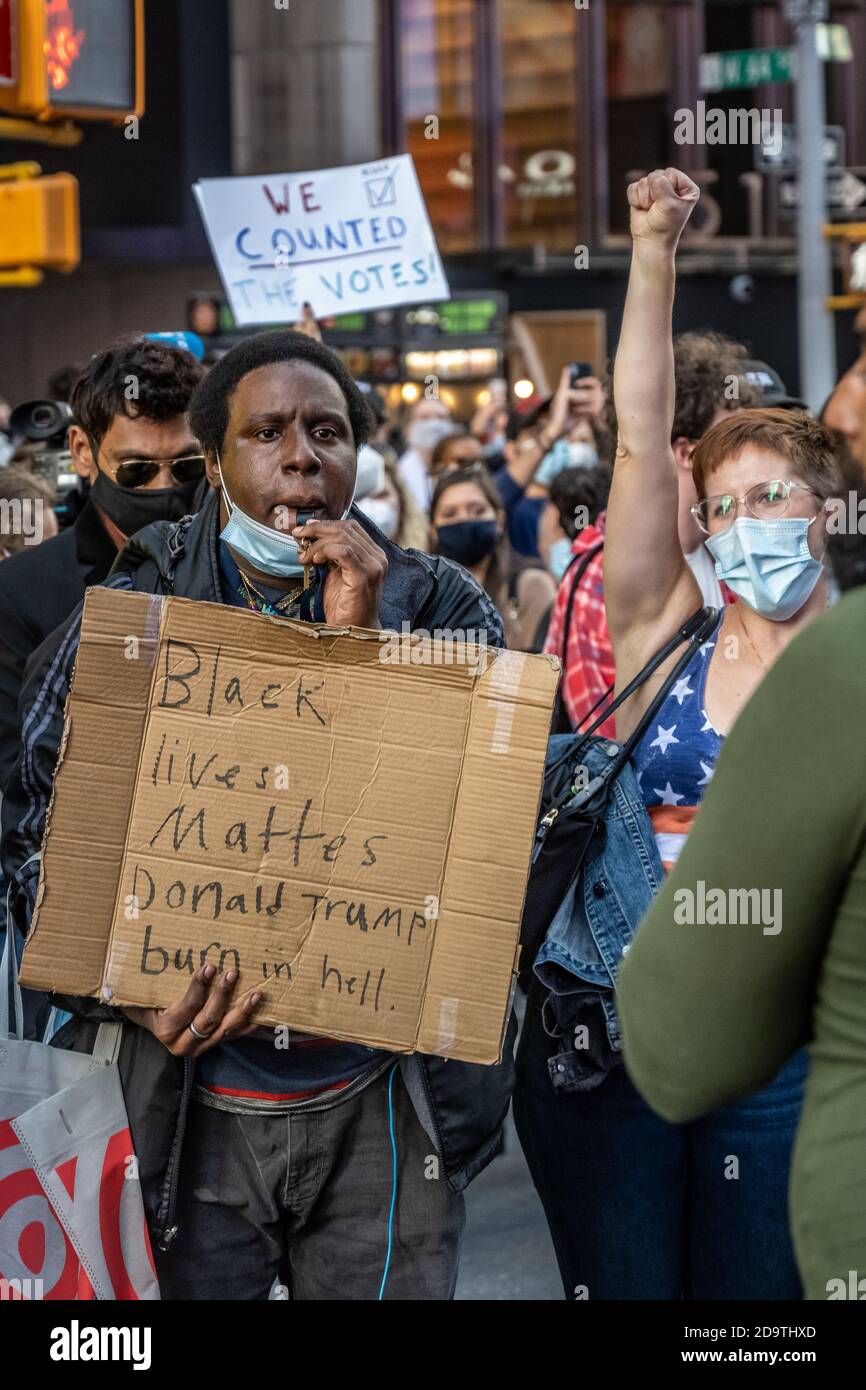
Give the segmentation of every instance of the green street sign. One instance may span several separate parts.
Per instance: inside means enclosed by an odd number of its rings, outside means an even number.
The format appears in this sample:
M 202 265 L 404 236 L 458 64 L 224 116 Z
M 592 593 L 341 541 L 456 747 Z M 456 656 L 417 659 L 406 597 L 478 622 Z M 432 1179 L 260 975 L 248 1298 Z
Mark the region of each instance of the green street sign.
M 795 53 L 791 48 L 767 48 L 724 52 L 702 55 L 700 59 L 699 76 L 701 91 L 719 91 L 742 88 L 750 88 L 773 82 L 788 82 L 793 80 Z
M 701 90 L 714 92 L 735 89 L 750 88 L 773 82 L 788 82 L 796 80 L 796 50 L 792 48 L 764 48 L 705 54 L 699 58 L 699 80 Z M 825 61 L 847 62 L 852 60 L 853 54 L 850 36 L 845 25 L 820 23 L 815 26 L 818 56 Z

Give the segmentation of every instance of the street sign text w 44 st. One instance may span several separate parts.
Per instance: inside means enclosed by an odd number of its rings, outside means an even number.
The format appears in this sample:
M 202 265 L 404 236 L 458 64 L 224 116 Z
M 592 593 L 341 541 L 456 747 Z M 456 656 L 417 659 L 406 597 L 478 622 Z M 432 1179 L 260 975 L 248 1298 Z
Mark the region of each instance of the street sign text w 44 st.
M 726 51 L 701 55 L 699 62 L 699 84 L 701 90 L 711 92 L 758 87 L 770 83 L 785 83 L 795 81 L 797 76 L 797 59 L 796 48 L 762 48 Z M 844 62 L 851 61 L 853 54 L 850 37 L 844 24 L 818 23 L 815 27 L 815 39 L 818 55 L 822 60 Z
M 792 80 L 794 55 L 790 48 L 764 48 L 704 54 L 699 59 L 699 82 L 702 91 L 719 91 L 754 87 L 773 82 L 787 82 Z

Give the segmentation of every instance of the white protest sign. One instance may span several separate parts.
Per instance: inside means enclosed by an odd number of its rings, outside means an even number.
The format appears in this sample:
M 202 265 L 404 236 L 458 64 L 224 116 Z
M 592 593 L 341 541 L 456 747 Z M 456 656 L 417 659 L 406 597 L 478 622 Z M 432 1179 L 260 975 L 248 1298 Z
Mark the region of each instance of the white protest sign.
M 309 302 L 318 317 L 451 297 L 411 155 L 376 162 L 315 171 L 198 181 L 193 187 L 236 323 L 241 326 L 288 322 L 300 318 L 303 302 Z

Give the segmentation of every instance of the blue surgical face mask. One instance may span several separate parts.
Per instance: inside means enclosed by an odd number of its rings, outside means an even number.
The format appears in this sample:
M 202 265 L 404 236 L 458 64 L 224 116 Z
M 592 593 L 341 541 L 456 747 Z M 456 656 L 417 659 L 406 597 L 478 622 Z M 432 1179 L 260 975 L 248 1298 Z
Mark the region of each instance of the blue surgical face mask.
M 562 578 L 573 556 L 572 544 L 574 543 L 565 536 L 552 543 L 549 550 L 548 567 L 553 576 L 558 580 Z
M 217 461 L 222 491 L 230 517 L 221 533 L 221 539 L 259 571 L 279 577 L 290 577 L 303 575 L 304 567 L 300 562 L 300 550 L 297 542 L 289 533 L 276 530 L 257 521 L 244 512 L 231 501 L 222 473 L 220 457 L 217 453 Z
M 597 452 L 591 444 L 584 442 L 572 442 L 562 439 L 557 441 L 541 462 L 535 473 L 533 481 L 547 488 L 561 472 L 570 467 L 594 467 L 598 462 Z
M 823 572 L 823 564 L 812 556 L 808 542 L 810 521 L 804 518 L 764 521 L 740 516 L 728 530 L 707 538 L 705 543 L 714 560 L 717 575 L 740 599 L 761 616 L 774 621 L 784 621 L 796 614 L 808 600 Z
M 221 539 L 261 572 L 278 577 L 290 578 L 302 575 L 305 568 L 300 562 L 300 548 L 297 541 L 287 532 L 277 530 L 255 520 L 232 502 L 223 477 L 220 456 L 216 455 L 222 490 L 229 513 L 229 520 L 221 532 Z M 340 519 L 344 519 L 349 515 L 348 507 Z

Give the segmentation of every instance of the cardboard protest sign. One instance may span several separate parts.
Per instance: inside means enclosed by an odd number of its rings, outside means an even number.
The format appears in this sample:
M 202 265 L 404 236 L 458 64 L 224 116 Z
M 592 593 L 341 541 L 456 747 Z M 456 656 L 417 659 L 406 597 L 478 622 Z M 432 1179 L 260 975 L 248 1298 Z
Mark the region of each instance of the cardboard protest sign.
M 448 634 L 342 632 L 216 605 L 94 588 L 85 600 L 81 639 L 46 834 L 37 905 L 23 960 L 21 981 L 36 988 L 103 997 L 115 1004 L 165 1006 L 181 997 L 193 971 L 206 961 L 241 971 L 241 987 L 264 990 L 259 1021 L 400 1051 L 422 1051 L 486 1064 L 498 1061 L 512 988 L 518 935 L 558 668 L 554 659 L 453 642 Z
M 309 301 L 318 317 L 451 297 L 411 155 L 405 155 L 373 163 L 297 173 L 201 180 L 193 188 L 235 320 L 240 326 L 281 323 L 301 318 L 302 304 Z

